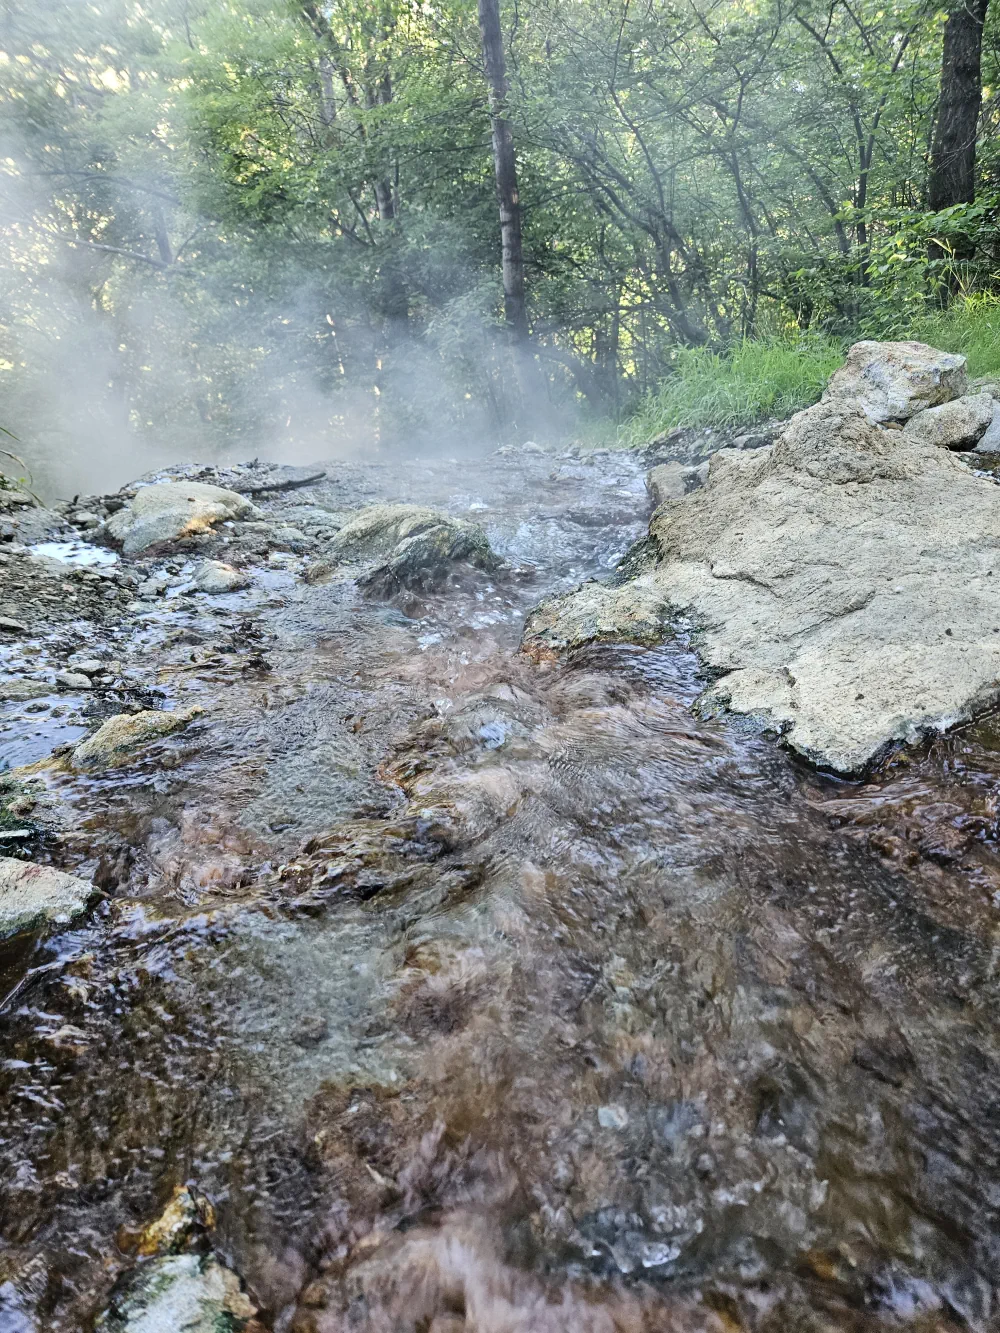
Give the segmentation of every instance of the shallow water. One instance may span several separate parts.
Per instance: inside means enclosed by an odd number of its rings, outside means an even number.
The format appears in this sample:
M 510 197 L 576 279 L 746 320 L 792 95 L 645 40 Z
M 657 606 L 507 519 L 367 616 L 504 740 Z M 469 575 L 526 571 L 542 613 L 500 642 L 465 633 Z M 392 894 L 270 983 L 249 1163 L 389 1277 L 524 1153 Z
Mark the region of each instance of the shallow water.
M 1000 755 L 989 719 L 894 761 L 865 785 L 816 776 L 743 722 L 698 721 L 689 708 L 703 684 L 683 635 L 660 648 L 591 650 L 560 666 L 536 667 L 515 656 L 521 618 L 541 594 L 602 570 L 645 527 L 640 476 L 630 461 L 607 457 L 592 465 L 532 458 L 496 459 L 455 495 L 449 466 L 345 472 L 319 497 L 338 502 L 405 498 L 475 514 L 520 573 L 400 609 L 361 602 L 352 586 L 269 579 L 214 610 L 201 598 L 148 615 L 133 640 L 171 704 L 206 703 L 205 719 L 110 778 L 48 777 L 65 830 L 42 854 L 91 876 L 107 896 L 86 925 L 0 962 L 6 1005 L 0 1090 L 0 1296 L 41 1329 L 84 1329 L 132 1258 L 127 1235 L 158 1214 L 175 1184 L 194 1180 L 218 1210 L 209 1243 L 246 1280 L 266 1328 L 321 1333 L 343 1330 L 469 1331 L 990 1329 L 998 1327 L 1000 1169 L 997 808 Z

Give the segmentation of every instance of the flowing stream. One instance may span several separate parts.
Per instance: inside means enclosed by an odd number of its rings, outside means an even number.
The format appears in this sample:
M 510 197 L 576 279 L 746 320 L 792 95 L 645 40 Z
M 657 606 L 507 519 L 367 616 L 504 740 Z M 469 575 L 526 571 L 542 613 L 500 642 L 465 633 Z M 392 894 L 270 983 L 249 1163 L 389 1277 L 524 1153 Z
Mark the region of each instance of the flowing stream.
M 262 572 L 251 590 L 212 600 L 179 594 L 109 633 L 111 646 L 168 704 L 205 706 L 204 718 L 128 767 L 101 777 L 46 776 L 61 822 L 33 855 L 94 879 L 104 896 L 86 924 L 0 955 L 0 1330 L 86 1330 L 135 1261 L 134 1238 L 186 1181 L 212 1201 L 216 1220 L 202 1241 L 241 1277 L 260 1312 L 254 1327 L 290 1333 L 396 1330 L 406 1333 L 574 1333 L 578 1330 L 986 1330 L 1000 1328 L 999 737 L 990 718 L 895 759 L 862 785 L 818 776 L 740 719 L 701 721 L 690 707 L 704 684 L 685 630 L 659 648 L 606 647 L 539 668 L 516 655 L 522 617 L 541 596 L 610 569 L 648 519 L 640 464 L 615 453 L 581 460 L 519 452 L 460 467 L 449 460 L 331 467 L 330 480 L 271 502 L 292 521 L 304 502 L 340 509 L 380 499 L 426 502 L 481 522 L 514 574 L 397 607 L 363 600 L 351 582 L 304 583 L 292 565 Z

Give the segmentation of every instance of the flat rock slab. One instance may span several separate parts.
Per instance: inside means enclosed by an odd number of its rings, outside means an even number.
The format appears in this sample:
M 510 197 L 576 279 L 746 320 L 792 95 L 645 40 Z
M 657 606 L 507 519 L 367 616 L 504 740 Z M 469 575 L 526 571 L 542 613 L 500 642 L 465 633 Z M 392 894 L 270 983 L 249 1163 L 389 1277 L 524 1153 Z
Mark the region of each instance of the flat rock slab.
M 95 891 L 92 884 L 50 867 L 6 857 L 0 857 L 0 940 L 37 929 L 48 924 L 67 924 L 84 912 Z
M 221 521 L 261 515 L 251 502 L 236 492 L 198 482 L 163 482 L 142 487 L 129 502 L 110 517 L 106 525 L 109 536 L 120 545 L 125 555 L 135 554 L 153 545 L 206 531 Z
M 618 588 L 593 584 L 543 604 L 529 617 L 523 641 L 526 652 L 540 658 L 595 639 L 655 640 L 670 613 L 686 612 L 700 629 L 697 648 L 706 664 L 723 675 L 703 696 L 704 702 L 759 716 L 784 734 L 788 744 L 821 767 L 847 774 L 858 772 L 890 745 L 950 727 L 1000 698 L 1000 488 L 974 473 L 956 455 L 907 433 L 873 426 L 858 402 L 834 397 L 796 416 L 776 444 L 752 453 L 721 451 L 713 458 L 707 486 L 658 510 L 651 521 L 652 555 L 640 576 Z

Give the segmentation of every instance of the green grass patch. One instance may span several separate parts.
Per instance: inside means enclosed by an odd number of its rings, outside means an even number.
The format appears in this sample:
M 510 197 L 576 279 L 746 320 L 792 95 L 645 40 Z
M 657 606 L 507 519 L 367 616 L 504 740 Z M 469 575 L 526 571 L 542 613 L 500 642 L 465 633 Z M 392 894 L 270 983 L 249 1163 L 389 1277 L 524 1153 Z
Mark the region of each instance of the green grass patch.
M 931 312 L 919 318 L 911 324 L 907 337 L 921 341 L 945 351 L 964 354 L 968 359 L 968 370 L 971 377 L 1000 374 L 1000 299 L 987 295 L 967 297 L 952 304 L 947 310 Z
M 830 375 L 844 360 L 844 344 L 838 339 L 816 335 L 794 340 L 748 340 L 723 353 L 700 349 L 679 349 L 674 367 L 656 391 L 650 392 L 620 429 L 621 441 L 628 445 L 641 445 L 660 432 L 678 427 L 718 426 L 729 427 L 748 425 L 773 417 L 783 418 L 817 401 Z

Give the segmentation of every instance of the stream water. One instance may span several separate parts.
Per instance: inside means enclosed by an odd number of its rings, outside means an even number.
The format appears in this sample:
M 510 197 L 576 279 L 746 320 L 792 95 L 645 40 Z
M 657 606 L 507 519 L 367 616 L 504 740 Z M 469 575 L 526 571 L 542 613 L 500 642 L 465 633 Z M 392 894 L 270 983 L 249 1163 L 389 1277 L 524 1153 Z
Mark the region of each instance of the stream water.
M 448 462 L 338 467 L 308 498 L 336 509 L 382 497 L 430 503 L 481 521 L 516 575 L 395 608 L 362 600 L 351 583 L 304 584 L 293 567 L 271 570 L 249 591 L 213 600 L 180 596 L 115 631 L 113 648 L 173 705 L 204 704 L 204 719 L 113 776 L 46 776 L 63 821 L 34 855 L 91 877 L 104 895 L 87 924 L 0 956 L 0 1330 L 86 1330 L 134 1259 L 132 1239 L 185 1181 L 212 1200 L 217 1221 L 205 1241 L 241 1276 L 260 1311 L 258 1327 L 296 1333 L 533 1333 L 626 1330 L 986 1330 L 1000 1328 L 999 739 L 990 719 L 895 759 L 864 785 L 818 776 L 740 720 L 699 721 L 690 708 L 704 682 L 683 633 L 657 649 L 604 648 L 538 668 L 515 653 L 524 612 L 545 593 L 605 572 L 646 525 L 641 470 L 615 454 L 583 462 L 517 454 L 465 472 Z M 275 501 L 293 520 L 304 492 Z

